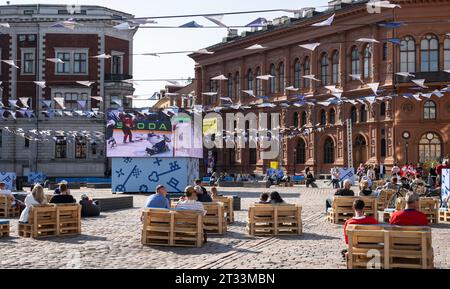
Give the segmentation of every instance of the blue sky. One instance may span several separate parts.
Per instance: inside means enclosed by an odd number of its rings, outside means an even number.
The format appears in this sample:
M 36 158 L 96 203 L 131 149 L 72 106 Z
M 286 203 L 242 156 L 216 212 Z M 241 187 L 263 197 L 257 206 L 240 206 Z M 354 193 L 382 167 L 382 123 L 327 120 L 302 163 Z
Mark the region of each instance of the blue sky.
M 23 0 L 11 0 L 11 4 L 56 4 L 98 5 L 129 13 L 139 17 L 144 17 L 166 15 L 197 14 L 241 11 L 248 10 L 259 10 L 283 8 L 288 9 L 323 6 L 327 4 L 327 0 L 305 1 L 279 0 L 277 1 L 269 0 L 250 1 L 236 0 L 217 1 L 155 0 L 78 0 L 39 1 Z M 197 50 L 211 45 L 221 41 L 226 34 L 226 29 L 144 29 L 139 30 L 135 36 L 134 45 L 134 53 L 172 51 Z M 148 56 L 135 56 L 133 73 L 134 79 L 161 79 L 186 78 L 194 76 L 194 62 L 184 54 L 179 55 L 166 55 L 159 58 Z M 236 15 L 225 16 L 223 22 L 228 25 L 245 25 L 259 17 L 270 19 L 284 15 L 294 16 L 286 12 Z M 167 82 L 139 82 L 136 86 L 135 95 L 152 94 L 165 86 Z M 171 20 L 158 19 L 158 25 L 178 26 L 193 20 L 203 25 L 213 24 L 204 18 L 198 18 L 183 18 Z M 141 106 L 148 106 L 150 102 L 140 101 L 134 104 Z

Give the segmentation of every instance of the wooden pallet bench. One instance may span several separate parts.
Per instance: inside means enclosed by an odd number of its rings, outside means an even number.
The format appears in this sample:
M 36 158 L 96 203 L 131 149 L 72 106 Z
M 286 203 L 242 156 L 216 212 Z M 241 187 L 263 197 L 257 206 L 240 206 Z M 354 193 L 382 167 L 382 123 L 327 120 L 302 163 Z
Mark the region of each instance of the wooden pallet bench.
M 10 233 L 10 224 L 8 220 L 0 220 L 0 238 L 9 237 Z
M 256 236 L 275 235 L 302 235 L 302 223 L 301 214 L 302 206 L 293 204 L 269 205 L 262 205 L 256 204 L 249 207 L 247 231 L 250 235 Z
M 234 222 L 234 197 L 232 196 L 216 196 L 218 197 L 213 197 L 213 201 L 216 202 L 220 202 L 224 204 L 224 211 L 226 214 L 227 218 L 227 222 L 230 224 Z
M 207 213 L 203 218 L 204 230 L 209 234 L 216 234 L 220 235 L 224 234 L 227 230 L 227 220 L 225 216 L 224 203 L 218 202 L 213 203 L 203 203 L 204 208 Z
M 345 223 L 345 221 L 353 217 L 354 212 L 353 209 L 353 203 L 356 199 L 360 199 L 364 201 L 365 205 L 364 211 L 367 216 L 371 216 L 376 219 L 378 218 L 377 203 L 377 199 L 373 197 L 360 197 L 334 196 L 332 203 L 332 207 L 328 209 L 327 216 L 327 221 L 336 224 Z
M 431 224 L 436 224 L 439 222 L 440 216 L 439 206 L 439 202 L 437 199 L 428 197 L 426 198 L 420 198 L 419 201 L 419 208 L 418 210 L 426 215 L 427 215 L 428 222 Z M 404 210 L 406 207 L 406 203 L 405 198 L 398 198 L 397 200 L 396 209 L 397 211 Z M 393 212 L 389 210 L 385 211 L 389 211 L 390 215 L 389 218 L 392 216 Z
M 384 225 L 348 225 L 347 232 L 349 240 L 348 246 L 347 267 L 350 269 L 367 269 L 371 268 L 384 269 L 400 268 L 411 269 L 432 269 L 434 266 L 434 261 L 431 237 L 431 229 L 428 227 L 404 227 Z
M 7 218 L 12 218 L 19 217 L 20 215 L 20 210 L 19 206 L 17 206 L 14 208 L 12 207 L 12 203 L 10 198 L 7 196 L 1 195 L 0 198 L 0 217 Z
M 381 190 L 379 195 L 378 198 L 378 211 L 384 211 L 388 206 L 388 204 L 390 200 L 395 193 L 395 191 L 393 190 L 392 190 L 385 189 Z
M 203 216 L 201 213 L 192 211 L 180 211 L 160 209 L 144 209 L 143 214 L 142 245 L 159 246 L 169 246 L 192 247 L 202 247 L 204 242 L 203 223 Z
M 450 222 L 450 211 L 446 208 L 441 208 L 439 211 L 439 222 Z
M 18 231 L 20 237 L 34 238 L 77 235 L 81 234 L 81 206 L 77 204 L 50 204 L 52 205 L 32 206 L 29 217 L 29 222 L 26 224 L 19 223 L 19 227 Z

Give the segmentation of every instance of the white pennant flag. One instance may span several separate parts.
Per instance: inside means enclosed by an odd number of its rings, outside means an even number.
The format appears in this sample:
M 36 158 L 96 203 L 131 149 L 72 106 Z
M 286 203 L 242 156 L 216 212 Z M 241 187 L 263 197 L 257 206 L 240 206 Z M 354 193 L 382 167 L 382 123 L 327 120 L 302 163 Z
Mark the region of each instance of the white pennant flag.
M 374 96 L 372 97 L 366 97 L 366 102 L 367 100 L 369 104 L 374 104 L 376 101 L 376 97 Z
M 232 102 L 232 99 L 229 97 L 221 97 L 220 99 L 224 101 Z
M 267 49 L 267 47 L 257 44 L 253 45 L 244 49 L 248 50 L 256 50 L 263 49 Z
M 103 102 L 103 98 L 100 96 L 91 96 L 91 99 L 93 99 L 99 102 Z
M 332 94 L 332 95 L 339 99 L 341 99 L 342 95 L 342 92 L 335 92 L 333 93 Z
M 296 88 L 292 86 L 288 86 L 290 87 L 286 87 L 285 90 L 288 91 L 298 91 L 299 89 L 300 88 Z
M 301 47 L 311 51 L 314 51 L 319 45 L 320 47 L 320 43 L 313 43 L 309 44 L 303 44 L 298 46 Z
M 223 75 L 221 75 L 211 78 L 213 80 L 220 80 L 218 81 L 223 80 L 228 80 L 228 78 L 222 74 Z
M 17 104 L 17 100 L 8 100 L 8 101 L 10 105 L 10 107 L 17 107 L 18 108 Z
M 209 51 L 206 49 L 199 49 L 201 50 L 193 51 L 193 53 L 201 54 L 205 54 L 210 55 L 214 54 L 214 52 Z
M 318 27 L 329 26 L 333 23 L 335 16 L 335 14 L 333 14 L 333 15 L 324 21 L 310 25 L 313 26 Z
M 243 90 L 243 92 L 253 97 L 255 97 L 255 95 L 253 91 L 254 90 Z
M 408 72 L 399 72 L 395 74 L 401 76 L 406 77 L 415 77 L 415 75 Z
M 373 9 L 374 8 L 386 8 L 390 9 L 397 8 L 401 8 L 401 6 L 396 4 L 392 4 L 388 1 L 371 1 L 366 4 L 368 8 L 371 12 Z
M 122 103 L 123 104 L 121 99 L 113 99 L 112 102 L 116 104 L 120 107 L 122 107 Z
M 29 106 L 28 107 L 28 102 L 30 98 L 28 97 L 20 97 L 19 99 L 23 106 L 23 107 L 28 108 Z
M 14 60 L 1 60 L 5 63 L 6 63 L 11 66 L 17 69 L 19 69 L 19 67 L 15 64 Z
M 414 83 L 420 87 L 424 88 L 428 88 L 428 87 L 424 85 L 425 81 L 425 79 L 417 79 L 413 80 L 410 80 Z
M 91 57 L 93 58 L 102 59 L 110 59 L 111 57 L 112 56 L 104 53 L 96 56 Z
M 431 93 L 438 97 L 441 98 L 444 96 L 440 91 L 436 89 L 437 90 L 435 90 Z
M 0 27 L 5 28 L 10 28 L 10 24 L 8 23 L 0 23 Z
M 270 75 L 263 75 L 255 77 L 258 79 L 264 80 L 268 80 L 272 78 L 274 78 L 274 76 Z
M 377 94 L 377 92 L 379 87 L 379 83 L 370 83 L 368 84 L 367 84 L 372 90 L 373 91 L 376 96 Z
M 350 74 L 349 76 L 354 80 L 358 80 L 362 83 L 364 84 L 364 83 L 361 78 L 361 75 L 359 74 Z
M 114 28 L 118 30 L 131 30 L 137 28 L 129 25 L 131 24 L 127 23 L 129 22 L 125 22 L 123 23 L 122 23 L 113 27 Z
M 450 70 L 444 70 L 444 72 L 449 73 L 450 73 Z
M 205 18 L 221 27 L 228 28 L 228 26 L 227 26 L 222 22 L 223 20 L 224 15 L 213 15 L 209 16 L 204 16 Z
M 381 43 L 377 40 L 372 38 L 360 38 L 355 41 L 357 42 L 373 43 Z
M 84 81 L 77 81 L 75 82 L 81 85 L 89 87 L 96 82 Z
M 44 81 L 34 81 L 34 83 L 43 89 L 47 88 L 46 87 L 46 82 Z
M 330 104 L 330 102 L 317 102 L 318 105 L 320 105 L 328 107 Z
M 58 58 L 49 58 L 45 60 L 47 60 L 47 61 L 55 63 L 59 63 L 61 64 L 65 63 L 65 62 Z
M 202 93 L 202 95 L 210 96 L 214 96 L 218 94 L 218 92 L 205 92 L 207 93 Z
M 315 75 L 305 75 L 301 77 L 312 80 L 319 82 L 320 82 L 320 80 L 315 78 Z
M 53 98 L 56 103 L 63 109 L 65 109 L 64 102 L 64 98 L 62 97 L 55 97 Z
M 337 89 L 336 85 L 332 85 L 334 86 L 325 86 L 325 88 L 333 93 L 342 93 L 344 92 L 340 89 Z

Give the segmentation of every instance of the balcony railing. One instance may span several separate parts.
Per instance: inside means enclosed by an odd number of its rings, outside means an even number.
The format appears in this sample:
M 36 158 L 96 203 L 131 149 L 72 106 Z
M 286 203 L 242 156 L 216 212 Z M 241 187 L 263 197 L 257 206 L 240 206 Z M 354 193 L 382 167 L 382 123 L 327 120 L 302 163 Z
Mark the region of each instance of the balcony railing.
M 435 72 L 421 72 L 411 73 L 415 75 L 414 79 L 426 79 L 425 83 L 433 83 L 433 82 L 437 83 L 442 82 L 450 82 L 450 74 L 443 71 L 439 71 Z M 405 77 L 397 75 L 396 76 L 396 82 L 399 83 L 410 83 L 411 81 L 409 77 Z
M 121 81 L 131 79 L 134 77 L 132 75 L 120 74 L 105 74 L 105 81 L 108 82 Z

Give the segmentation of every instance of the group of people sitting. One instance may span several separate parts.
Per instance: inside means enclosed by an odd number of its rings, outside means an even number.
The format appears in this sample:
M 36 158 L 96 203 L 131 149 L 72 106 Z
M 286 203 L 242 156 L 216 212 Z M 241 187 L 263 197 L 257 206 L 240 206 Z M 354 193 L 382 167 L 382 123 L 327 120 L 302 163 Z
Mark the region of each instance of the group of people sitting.
M 275 191 L 270 193 L 262 193 L 260 196 L 260 200 L 256 203 L 259 204 L 270 204 L 274 205 L 281 204 L 286 204 L 284 200 L 283 200 L 281 196 L 278 192 Z

